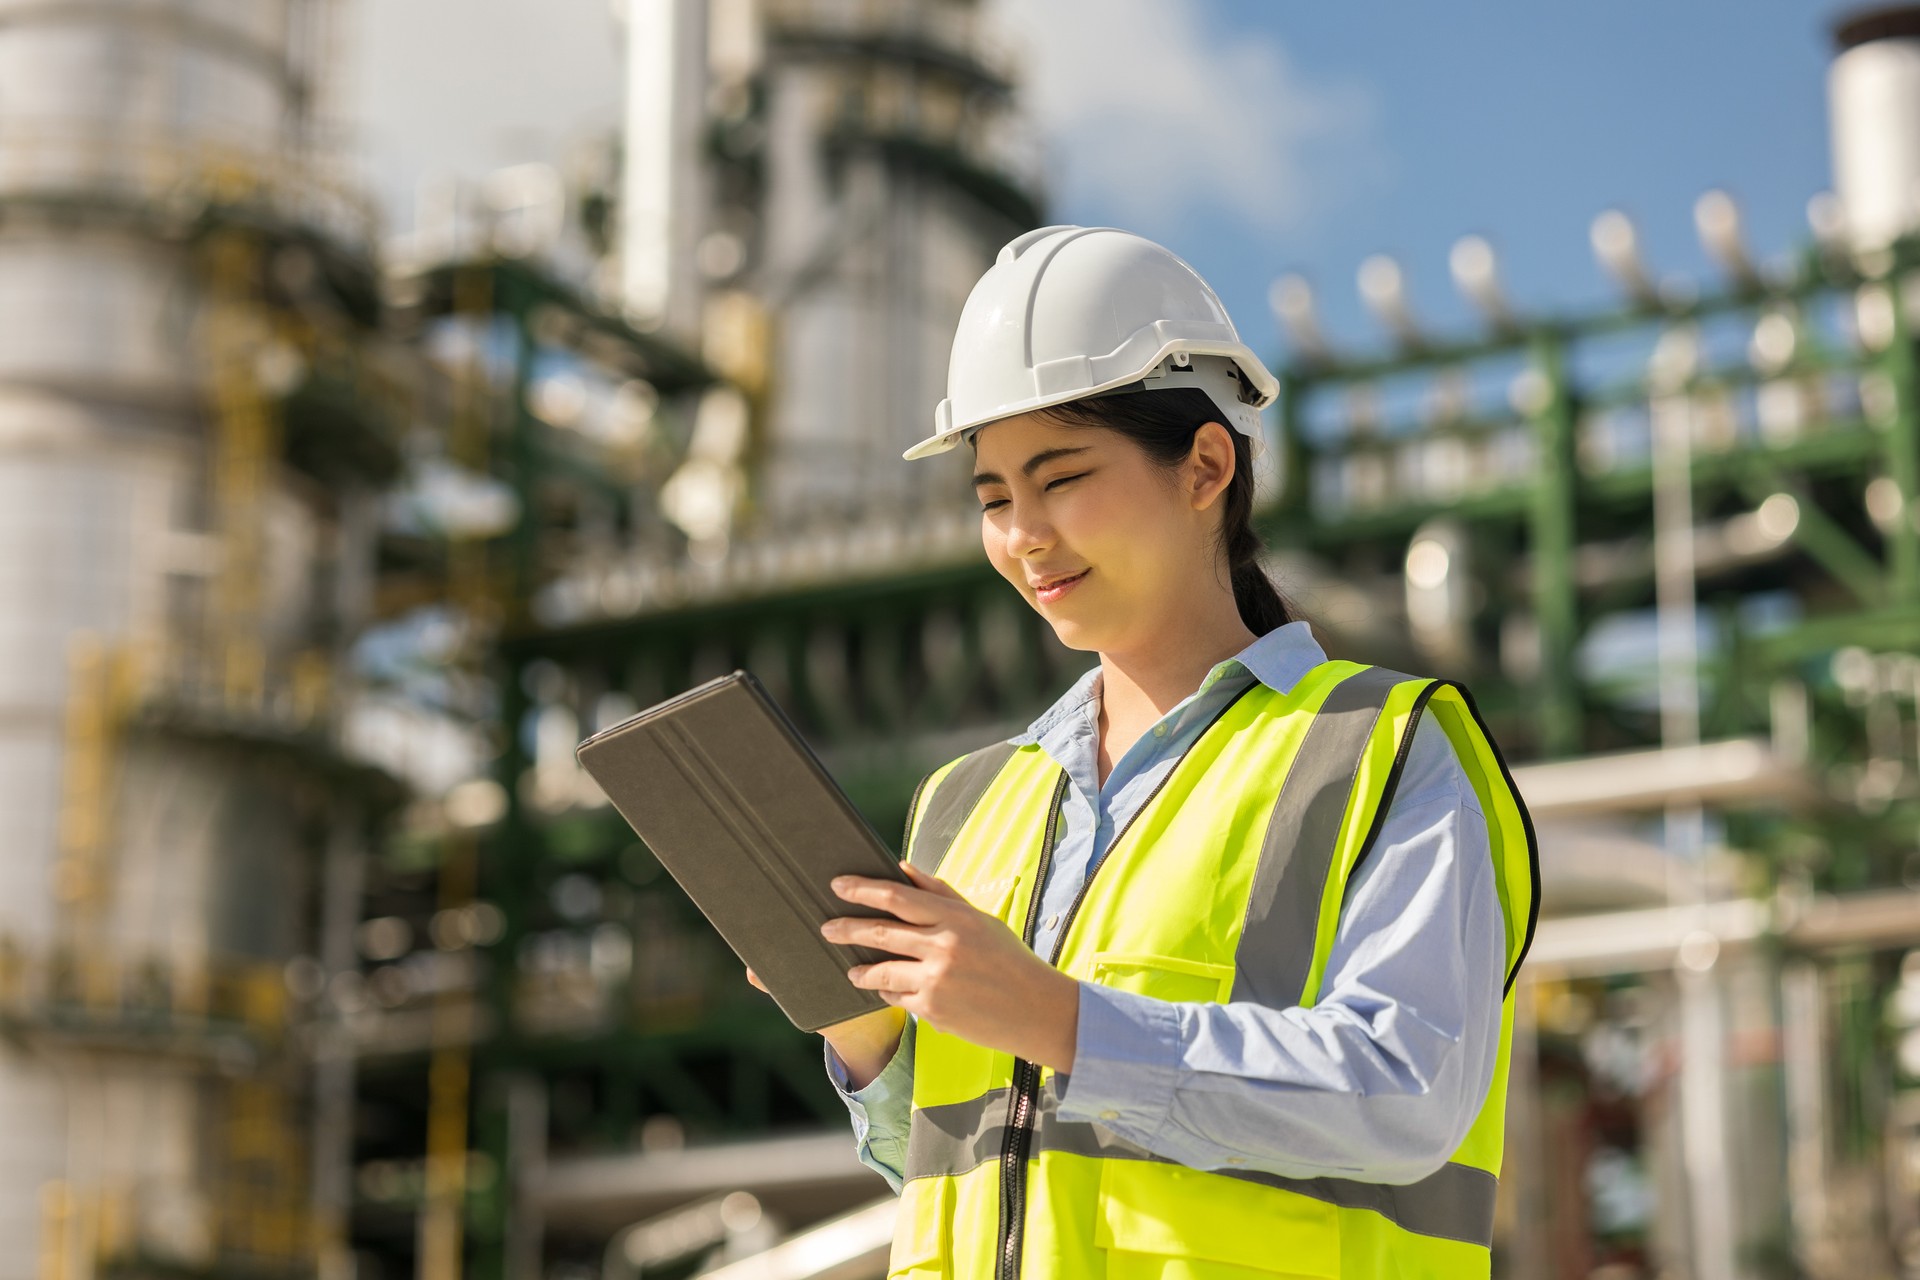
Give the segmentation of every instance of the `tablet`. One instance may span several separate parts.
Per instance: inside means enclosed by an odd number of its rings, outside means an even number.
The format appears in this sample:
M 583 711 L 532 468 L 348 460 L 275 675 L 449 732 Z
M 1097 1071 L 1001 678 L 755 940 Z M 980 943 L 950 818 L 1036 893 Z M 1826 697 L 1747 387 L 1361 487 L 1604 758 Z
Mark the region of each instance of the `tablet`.
M 828 885 L 836 875 L 851 874 L 909 883 L 896 856 L 839 787 L 771 696 L 750 672 L 737 670 L 688 690 L 590 736 L 577 747 L 575 756 L 642 840 L 746 965 L 752 967 L 793 1025 L 810 1032 L 887 1006 L 877 993 L 852 986 L 845 974 L 854 965 L 895 958 L 889 953 L 828 942 L 818 931 L 832 917 L 887 914 L 838 899 Z

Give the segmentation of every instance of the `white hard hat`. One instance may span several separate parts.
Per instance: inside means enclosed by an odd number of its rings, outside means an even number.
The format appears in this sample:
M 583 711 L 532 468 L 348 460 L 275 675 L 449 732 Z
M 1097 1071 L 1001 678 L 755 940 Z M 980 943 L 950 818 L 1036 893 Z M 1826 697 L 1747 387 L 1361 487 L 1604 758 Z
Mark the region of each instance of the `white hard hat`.
M 1217 295 L 1185 261 L 1154 241 L 1123 230 L 1062 225 L 1031 230 L 1005 245 L 969 295 L 956 328 L 949 365 L 948 395 L 935 410 L 935 433 L 902 453 L 909 460 L 953 449 L 971 430 L 1001 418 L 1102 393 L 1186 387 L 1201 389 L 1214 401 L 1227 425 L 1249 437 L 1253 457 L 1262 453 L 1260 410 L 1277 398 L 1279 381 L 1240 339 Z

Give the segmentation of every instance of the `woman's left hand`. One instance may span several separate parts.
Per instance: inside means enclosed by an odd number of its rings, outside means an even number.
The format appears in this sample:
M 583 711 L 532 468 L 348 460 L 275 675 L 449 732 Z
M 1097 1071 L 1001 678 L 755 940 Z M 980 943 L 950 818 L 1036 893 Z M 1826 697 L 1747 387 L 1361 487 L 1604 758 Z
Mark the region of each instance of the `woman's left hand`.
M 1077 1030 L 1078 983 L 1041 959 L 1001 920 L 974 907 L 948 884 L 904 863 L 912 887 L 870 877 L 838 877 L 831 886 L 842 899 L 887 912 L 895 918 L 841 917 L 826 922 L 820 931 L 830 942 L 871 947 L 903 958 L 852 967 L 847 976 L 855 986 L 877 991 L 888 1004 L 900 1007 L 945 1033 L 1070 1074 Z

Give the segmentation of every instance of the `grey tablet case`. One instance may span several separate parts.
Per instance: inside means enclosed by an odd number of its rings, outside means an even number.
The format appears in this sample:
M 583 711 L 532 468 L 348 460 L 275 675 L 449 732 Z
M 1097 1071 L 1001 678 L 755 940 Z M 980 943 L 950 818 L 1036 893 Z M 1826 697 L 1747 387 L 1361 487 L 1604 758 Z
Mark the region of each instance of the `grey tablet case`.
M 820 923 L 837 916 L 885 914 L 838 899 L 828 885 L 836 874 L 855 874 L 907 882 L 895 855 L 841 790 L 758 680 L 742 669 L 677 695 L 582 741 L 575 755 L 639 836 L 740 957 L 767 985 L 782 1011 L 802 1030 L 813 1031 L 886 1006 L 876 993 L 852 986 L 845 975 L 852 965 L 890 958 L 887 953 L 830 943 L 819 934 Z

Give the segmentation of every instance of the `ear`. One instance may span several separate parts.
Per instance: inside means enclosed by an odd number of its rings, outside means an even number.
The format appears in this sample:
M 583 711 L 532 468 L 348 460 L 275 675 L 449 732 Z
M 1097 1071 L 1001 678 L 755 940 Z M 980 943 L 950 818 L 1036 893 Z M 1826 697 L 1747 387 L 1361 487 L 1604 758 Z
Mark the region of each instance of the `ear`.
M 1189 478 L 1192 506 L 1197 511 L 1208 510 L 1225 492 L 1237 471 L 1237 457 L 1231 429 L 1217 421 L 1210 421 L 1200 426 L 1195 435 L 1188 460 Z

